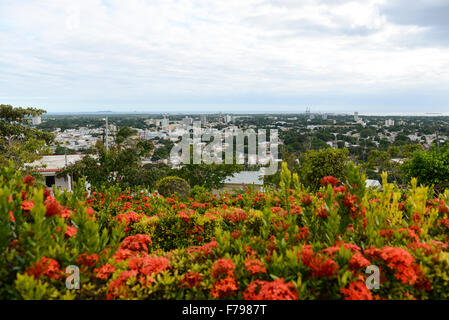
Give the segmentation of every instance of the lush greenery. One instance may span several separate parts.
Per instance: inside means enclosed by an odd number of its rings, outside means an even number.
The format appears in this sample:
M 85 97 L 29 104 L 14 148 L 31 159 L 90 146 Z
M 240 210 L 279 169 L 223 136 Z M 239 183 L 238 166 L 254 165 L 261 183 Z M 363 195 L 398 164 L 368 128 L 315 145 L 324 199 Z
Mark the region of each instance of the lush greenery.
M 190 192 L 190 187 L 186 180 L 179 177 L 173 176 L 169 176 L 163 178 L 157 183 L 156 188 L 161 195 L 166 197 L 175 196 L 179 196 L 180 198 L 184 198 L 188 196 Z
M 41 155 L 49 152 L 47 147 L 53 140 L 54 136 L 50 133 L 39 131 L 38 129 L 31 127 L 31 117 L 41 115 L 46 112 L 40 109 L 32 108 L 15 108 L 10 105 L 6 105 L 0 104 L 0 165 L 5 165 L 9 160 L 13 160 L 18 165 L 35 161 L 41 157 Z
M 428 151 L 420 151 L 413 153 L 410 160 L 404 164 L 402 168 L 405 174 L 406 178 L 410 179 L 414 177 L 418 179 L 418 182 L 427 185 L 433 185 L 437 187 L 442 184 L 449 183 L 449 143 L 443 147 L 439 148 L 434 147 Z
M 301 174 L 302 180 L 305 185 L 310 186 L 313 190 L 317 190 L 320 185 L 321 178 L 327 176 L 333 176 L 339 179 L 343 179 L 346 177 L 347 165 L 349 160 L 348 155 L 348 149 L 334 149 L 328 148 L 315 151 L 311 150 L 306 153 L 302 162 L 301 163 Z
M 249 191 L 238 195 L 226 194 L 212 195 L 197 187 L 192 198 L 163 197 L 135 187 L 124 191 L 114 186 L 102 188 L 88 195 L 80 182 L 71 193 L 56 192 L 54 196 L 30 176 L 23 177 L 12 164 L 0 167 L 0 297 L 6 299 L 312 299 L 449 299 L 449 257 L 448 246 L 449 224 L 449 190 L 434 200 L 428 187 L 420 187 L 414 179 L 406 192 L 401 191 L 383 177 L 383 190 L 365 190 L 364 176 L 350 163 L 344 184 L 334 177 L 322 177 L 319 191 L 310 193 L 303 188 L 297 175 L 292 173 L 283 165 L 279 188 L 263 194 Z M 80 268 L 81 285 L 79 290 L 66 289 L 66 266 L 75 265 Z M 371 264 L 380 267 L 380 288 L 369 290 L 365 284 L 366 270 Z

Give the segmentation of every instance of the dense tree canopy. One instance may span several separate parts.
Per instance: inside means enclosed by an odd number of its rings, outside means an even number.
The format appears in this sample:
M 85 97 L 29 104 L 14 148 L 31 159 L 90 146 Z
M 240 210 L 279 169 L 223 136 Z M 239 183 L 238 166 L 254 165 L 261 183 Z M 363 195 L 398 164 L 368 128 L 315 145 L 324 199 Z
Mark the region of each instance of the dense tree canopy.
M 341 180 L 345 178 L 347 170 L 347 164 L 349 160 L 348 153 L 349 155 L 348 149 L 337 149 L 328 148 L 316 151 L 310 150 L 304 156 L 301 162 L 301 176 L 302 182 L 313 190 L 317 190 L 320 186 L 320 180 L 326 176 L 333 176 Z
M 15 108 L 10 105 L 2 105 L 0 107 L 0 163 L 4 165 L 6 161 L 10 160 L 14 161 L 18 165 L 39 159 L 44 152 L 49 152 L 46 148 L 54 138 L 53 134 L 40 131 L 30 126 L 31 117 L 35 116 L 39 116 L 47 111 L 34 108 Z
M 115 141 L 121 142 L 112 145 L 107 152 L 102 143 L 98 142 L 94 150 L 93 154 L 87 155 L 81 160 L 61 171 L 60 174 L 73 174 L 75 178 L 85 177 L 90 184 L 96 188 L 118 184 L 123 187 L 140 186 L 148 186 L 147 176 L 145 170 L 142 166 L 142 159 L 146 156 L 153 147 L 152 142 L 144 140 L 127 141 L 134 132 L 128 129 L 119 131 Z
M 404 172 L 405 177 L 409 180 L 414 177 L 418 179 L 418 183 L 425 185 L 433 185 L 437 186 L 449 182 L 449 144 L 447 144 L 441 148 L 433 148 L 427 151 L 416 151 L 411 157 L 402 167 Z

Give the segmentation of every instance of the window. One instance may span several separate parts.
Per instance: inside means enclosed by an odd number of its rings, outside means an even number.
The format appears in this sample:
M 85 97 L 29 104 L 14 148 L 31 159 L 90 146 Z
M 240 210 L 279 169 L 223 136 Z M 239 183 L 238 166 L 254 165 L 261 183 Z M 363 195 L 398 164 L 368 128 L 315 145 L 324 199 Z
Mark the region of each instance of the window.
M 46 181 L 45 182 L 48 188 L 49 187 L 51 188 L 55 183 L 55 176 L 46 176 L 45 179 Z

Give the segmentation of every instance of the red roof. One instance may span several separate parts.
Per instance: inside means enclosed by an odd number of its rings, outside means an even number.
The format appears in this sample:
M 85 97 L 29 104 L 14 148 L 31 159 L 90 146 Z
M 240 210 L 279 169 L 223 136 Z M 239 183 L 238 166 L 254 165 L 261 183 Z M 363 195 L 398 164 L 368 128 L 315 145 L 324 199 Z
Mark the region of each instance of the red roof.
M 36 171 L 41 172 L 57 172 L 61 170 L 59 169 L 39 169 Z

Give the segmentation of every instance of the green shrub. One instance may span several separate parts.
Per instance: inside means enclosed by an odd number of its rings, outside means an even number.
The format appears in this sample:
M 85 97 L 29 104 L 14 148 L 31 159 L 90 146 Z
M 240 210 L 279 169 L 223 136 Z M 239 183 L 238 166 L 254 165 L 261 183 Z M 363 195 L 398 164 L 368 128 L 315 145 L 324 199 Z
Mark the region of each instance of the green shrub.
M 150 236 L 153 242 L 153 247 L 157 249 L 169 250 L 179 248 L 185 248 L 191 246 L 201 245 L 206 242 L 210 241 L 218 224 L 218 220 L 213 220 L 207 217 L 197 213 L 190 215 L 188 220 L 184 220 L 177 214 L 171 213 L 159 216 L 146 217 L 132 226 L 132 234 L 145 234 Z
M 196 200 L 200 200 L 200 199 L 204 198 L 205 195 L 208 191 L 205 187 L 197 185 L 195 185 L 190 191 L 190 197 Z
M 162 179 L 157 183 L 156 188 L 159 193 L 165 197 L 169 197 L 176 193 L 179 197 L 184 198 L 188 196 L 190 192 L 190 187 L 186 180 L 179 177 L 173 176 L 169 176 Z

